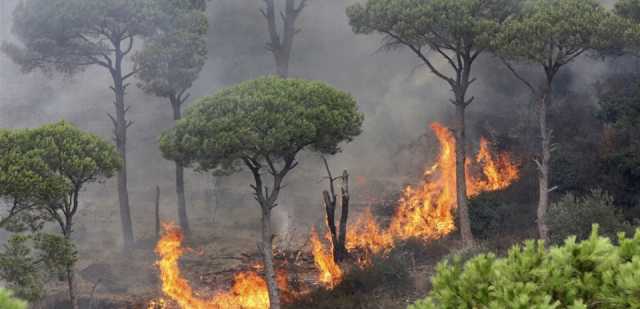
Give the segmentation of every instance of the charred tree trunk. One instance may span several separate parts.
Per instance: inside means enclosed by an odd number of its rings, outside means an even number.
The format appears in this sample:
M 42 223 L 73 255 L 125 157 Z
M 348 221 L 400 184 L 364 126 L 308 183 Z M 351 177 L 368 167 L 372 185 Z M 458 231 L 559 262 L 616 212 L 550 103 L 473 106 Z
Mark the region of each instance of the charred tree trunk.
M 539 183 L 539 199 L 537 213 L 537 223 L 540 239 L 544 240 L 548 240 L 548 229 L 545 218 L 549 203 L 550 164 L 551 154 L 551 146 L 552 132 L 548 127 L 547 118 L 548 108 L 551 104 L 552 96 L 551 82 L 549 82 L 540 101 L 539 114 L 539 126 L 541 137 L 541 151 L 540 160 L 536 162 L 539 171 L 538 175 Z
M 118 152 L 121 158 L 122 166 L 118 173 L 117 181 L 118 183 L 118 194 L 120 209 L 120 213 L 123 236 L 123 244 L 125 249 L 132 248 L 134 241 L 133 231 L 130 208 L 127 178 L 127 162 L 126 151 L 127 129 L 133 123 L 126 120 L 126 115 L 128 108 L 125 103 L 125 95 L 127 86 L 125 83 L 125 77 L 123 77 L 122 66 L 124 55 L 120 48 L 120 43 L 118 40 L 115 45 L 115 60 L 114 67 L 110 69 L 114 84 L 111 88 L 115 95 L 115 100 L 114 104 L 116 112 L 116 117 L 109 115 L 114 125 L 114 137 Z
M 184 234 L 188 237 L 190 234 L 190 227 L 188 218 L 187 214 L 185 193 L 184 176 L 184 169 L 183 165 L 179 162 L 175 160 L 176 187 L 177 201 L 177 208 L 180 226 Z M 173 110 L 173 114 L 175 122 L 181 118 L 181 106 L 183 101 L 180 97 L 172 96 L 171 95 L 170 99 Z
M 274 58 L 276 65 L 276 71 L 279 76 L 283 78 L 287 78 L 289 74 L 289 66 L 294 36 L 299 32 L 295 27 L 296 20 L 306 4 L 306 0 L 300 0 L 296 6 L 296 0 L 286 0 L 284 12 L 281 13 L 283 29 L 281 39 L 277 26 L 275 5 L 273 0 L 264 0 L 266 5 L 265 9 L 261 11 L 266 19 L 270 37 L 270 40 L 267 44 L 267 49 L 273 53 Z
M 326 223 L 331 235 L 333 254 L 334 260 L 338 260 L 338 239 L 335 221 L 336 199 L 336 195 L 331 195 L 326 189 L 323 193 L 323 198 L 325 207 L 326 217 Z
M 349 210 L 350 195 L 349 193 L 348 182 L 349 176 L 347 170 L 344 170 L 342 176 L 341 199 L 341 214 L 339 226 L 339 233 L 338 240 L 336 245 L 337 249 L 337 253 L 336 257 L 337 261 L 341 261 L 345 259 L 347 255 L 346 244 L 347 227 Z
M 160 239 L 160 228 L 161 230 L 160 223 L 160 213 L 159 215 L 160 209 L 160 187 L 156 185 L 155 198 L 155 235 L 156 239 Z

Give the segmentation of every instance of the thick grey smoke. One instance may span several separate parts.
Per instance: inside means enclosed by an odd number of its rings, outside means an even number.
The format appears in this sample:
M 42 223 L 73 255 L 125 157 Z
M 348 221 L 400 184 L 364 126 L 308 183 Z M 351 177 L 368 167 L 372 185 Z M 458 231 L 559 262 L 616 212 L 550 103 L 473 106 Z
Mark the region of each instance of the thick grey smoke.
M 292 76 L 325 81 L 354 95 L 366 117 L 363 134 L 330 161 L 335 173 L 347 168 L 353 176 L 364 176 L 370 179 L 390 179 L 400 184 L 421 173 L 421 168 L 433 152 L 432 148 L 416 153 L 410 146 L 428 130 L 428 123 L 442 120 L 446 125 L 453 110 L 449 103 L 450 92 L 444 83 L 428 72 L 408 50 L 379 51 L 381 36 L 354 36 L 343 11 L 356 0 L 312 0 L 299 19 L 300 32 L 295 40 L 291 68 Z M 5 127 L 30 127 L 62 119 L 68 120 L 83 128 L 110 139 L 112 127 L 106 113 L 112 111 L 113 96 L 108 87 L 111 81 L 101 68 L 91 68 L 71 78 L 50 77 L 37 73 L 25 75 L 3 55 L 0 56 L 0 126 Z M 225 86 L 275 72 L 274 61 L 264 46 L 268 39 L 265 21 L 259 11 L 263 4 L 262 0 L 214 0 L 209 3 L 210 28 L 209 41 L 209 61 L 192 90 L 192 97 L 210 94 Z M 161 157 L 157 147 L 157 139 L 161 131 L 172 126 L 170 105 L 162 99 L 146 95 L 133 86 L 128 89 L 126 101 L 132 106 L 129 118 L 135 122 L 129 132 L 129 157 L 131 202 L 137 235 L 150 233 L 152 219 L 149 214 L 153 207 L 153 187 L 162 186 L 164 218 L 175 218 L 175 202 L 173 183 L 173 165 Z M 301 158 L 301 165 L 290 178 L 282 198 L 279 217 L 282 232 L 288 228 L 288 218 L 319 218 L 321 190 L 325 187 L 323 168 L 317 155 L 305 154 Z M 501 113 L 507 117 L 517 103 L 526 104 L 527 96 L 525 89 L 506 90 L 499 85 L 518 83 L 488 55 L 477 68 L 478 82 L 471 91 L 477 99 L 469 111 L 471 119 L 480 119 L 486 113 Z M 113 241 L 119 240 L 117 206 L 114 184 L 110 181 L 90 187 L 84 197 L 88 206 L 82 221 L 87 227 L 87 235 L 109 235 Z M 246 173 L 223 179 L 220 185 L 243 199 L 219 198 L 220 207 L 245 209 L 257 217 L 258 213 L 249 194 L 250 179 Z M 574 90 L 587 91 L 590 86 L 607 67 L 587 58 L 572 67 Z M 11 12 L 18 0 L 1 0 L 1 40 L 12 40 L 9 30 Z M 187 181 L 195 199 L 211 184 L 211 177 L 193 174 Z M 105 228 L 94 230 L 102 224 Z M 225 215 L 234 215 L 230 210 Z

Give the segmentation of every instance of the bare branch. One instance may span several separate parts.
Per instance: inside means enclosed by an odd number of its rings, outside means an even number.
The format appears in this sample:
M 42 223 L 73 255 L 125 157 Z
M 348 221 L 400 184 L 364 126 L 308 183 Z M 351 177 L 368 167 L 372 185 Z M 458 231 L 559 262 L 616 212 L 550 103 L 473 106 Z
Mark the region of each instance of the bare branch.
M 534 95 L 538 93 L 537 92 L 534 86 L 526 79 L 518 73 L 509 61 L 502 57 L 499 57 L 500 59 L 511 72 L 514 76 L 518 79 L 526 86 L 527 86 Z

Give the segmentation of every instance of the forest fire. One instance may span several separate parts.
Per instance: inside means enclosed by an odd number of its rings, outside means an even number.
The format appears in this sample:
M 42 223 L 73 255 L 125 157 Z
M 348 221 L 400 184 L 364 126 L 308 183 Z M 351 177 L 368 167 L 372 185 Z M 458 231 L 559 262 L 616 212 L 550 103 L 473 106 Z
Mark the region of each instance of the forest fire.
M 410 186 L 405 189 L 387 228 L 382 228 L 369 208 L 350 225 L 347 234 L 346 249 L 351 252 L 356 251 L 365 252 L 359 262 L 361 267 L 367 266 L 369 255 L 386 251 L 394 247 L 396 241 L 414 237 L 425 240 L 431 240 L 443 237 L 455 230 L 455 213 L 456 203 L 455 140 L 451 131 L 437 122 L 431 126 L 441 146 L 436 163 L 425 171 L 423 182 L 417 186 Z M 179 228 L 172 224 L 164 224 L 165 233 L 157 244 L 156 251 L 160 259 L 157 263 L 160 270 L 163 293 L 182 308 L 193 309 L 207 308 L 252 309 L 268 308 L 269 304 L 267 285 L 263 278 L 255 271 L 246 271 L 235 274 L 233 286 L 227 291 L 218 292 L 208 299 L 203 299 L 197 296 L 187 281 L 182 277 L 178 261 L 184 251 L 181 244 L 183 237 Z M 500 190 L 510 186 L 519 176 L 518 167 L 506 152 L 495 155 L 491 152 L 488 140 L 481 139 L 479 152 L 475 157 L 466 161 L 466 180 L 469 198 L 484 192 Z M 325 246 L 314 228 L 311 232 L 310 241 L 315 267 L 318 272 L 317 281 L 326 288 L 333 288 L 342 281 L 345 272 L 334 260 L 331 238 L 327 233 L 326 239 L 329 246 Z M 281 271 L 278 274 L 278 285 L 283 292 L 288 290 L 287 274 Z M 163 308 L 157 303 L 153 303 L 148 308 Z
M 392 248 L 396 240 L 401 240 L 413 237 L 428 240 L 440 238 L 450 233 L 455 229 L 456 183 L 455 160 L 455 138 L 450 130 L 438 123 L 434 123 L 430 126 L 435 133 L 441 147 L 436 163 L 425 171 L 423 183 L 414 187 L 410 186 L 405 189 L 389 225 L 388 229 L 384 230 L 376 221 L 370 210 L 366 210 L 364 214 L 358 218 L 347 233 L 347 250 L 364 249 L 374 254 Z M 506 188 L 519 178 L 519 169 L 507 153 L 500 153 L 497 157 L 489 150 L 489 142 L 482 137 L 479 151 L 476 158 L 466 160 L 466 172 L 467 196 L 472 197 L 484 192 L 500 190 Z
M 325 287 L 332 288 L 341 281 L 343 274 L 342 269 L 334 261 L 332 250 L 334 249 L 330 246 L 329 251 L 325 250 L 323 245 L 315 229 L 312 229 L 310 240 L 312 248 L 312 253 L 314 257 L 314 263 L 319 272 L 318 279 Z M 329 244 L 332 244 L 330 237 L 324 237 L 329 240 Z
M 178 261 L 184 252 L 182 245 L 183 235 L 179 227 L 173 224 L 163 224 L 164 234 L 157 244 L 156 251 L 160 259 L 156 264 L 160 271 L 160 277 L 164 294 L 176 303 L 182 308 L 189 309 L 259 309 L 268 308 L 269 300 L 266 282 L 259 274 L 253 271 L 246 271 L 235 274 L 233 287 L 228 291 L 219 292 L 207 299 L 203 299 L 197 296 L 188 282 L 182 275 L 179 266 Z M 278 283 L 282 290 L 287 287 L 286 275 L 278 273 Z M 148 308 L 164 308 L 164 301 L 156 301 L 149 304 Z

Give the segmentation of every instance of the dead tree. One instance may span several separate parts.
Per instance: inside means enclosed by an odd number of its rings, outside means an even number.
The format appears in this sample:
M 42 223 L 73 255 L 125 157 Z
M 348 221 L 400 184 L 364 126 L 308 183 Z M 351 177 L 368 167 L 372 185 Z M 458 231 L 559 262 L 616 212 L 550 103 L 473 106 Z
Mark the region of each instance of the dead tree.
M 329 191 L 323 191 L 323 203 L 325 207 L 326 220 L 327 226 L 330 231 L 333 251 L 334 260 L 337 262 L 344 260 L 347 254 L 345 246 L 346 240 L 348 214 L 349 210 L 348 172 L 344 169 L 342 176 L 333 177 L 327 161 L 325 157 L 322 157 L 328 177 L 329 183 Z M 336 227 L 335 220 L 335 214 L 337 206 L 337 196 L 335 192 L 335 181 L 340 179 L 342 181 L 341 190 L 341 213 L 339 227 L 339 231 Z
M 275 60 L 277 73 L 280 77 L 287 78 L 289 73 L 289 64 L 294 37 L 300 30 L 296 28 L 295 24 L 297 19 L 301 12 L 307 4 L 307 0 L 286 0 L 285 6 L 285 10 L 280 13 L 283 28 L 281 32 L 278 31 L 278 25 L 276 15 L 275 0 L 263 0 L 265 3 L 265 8 L 260 10 L 262 14 L 266 19 L 270 38 L 270 40 L 267 44 L 267 49 L 272 52 Z

